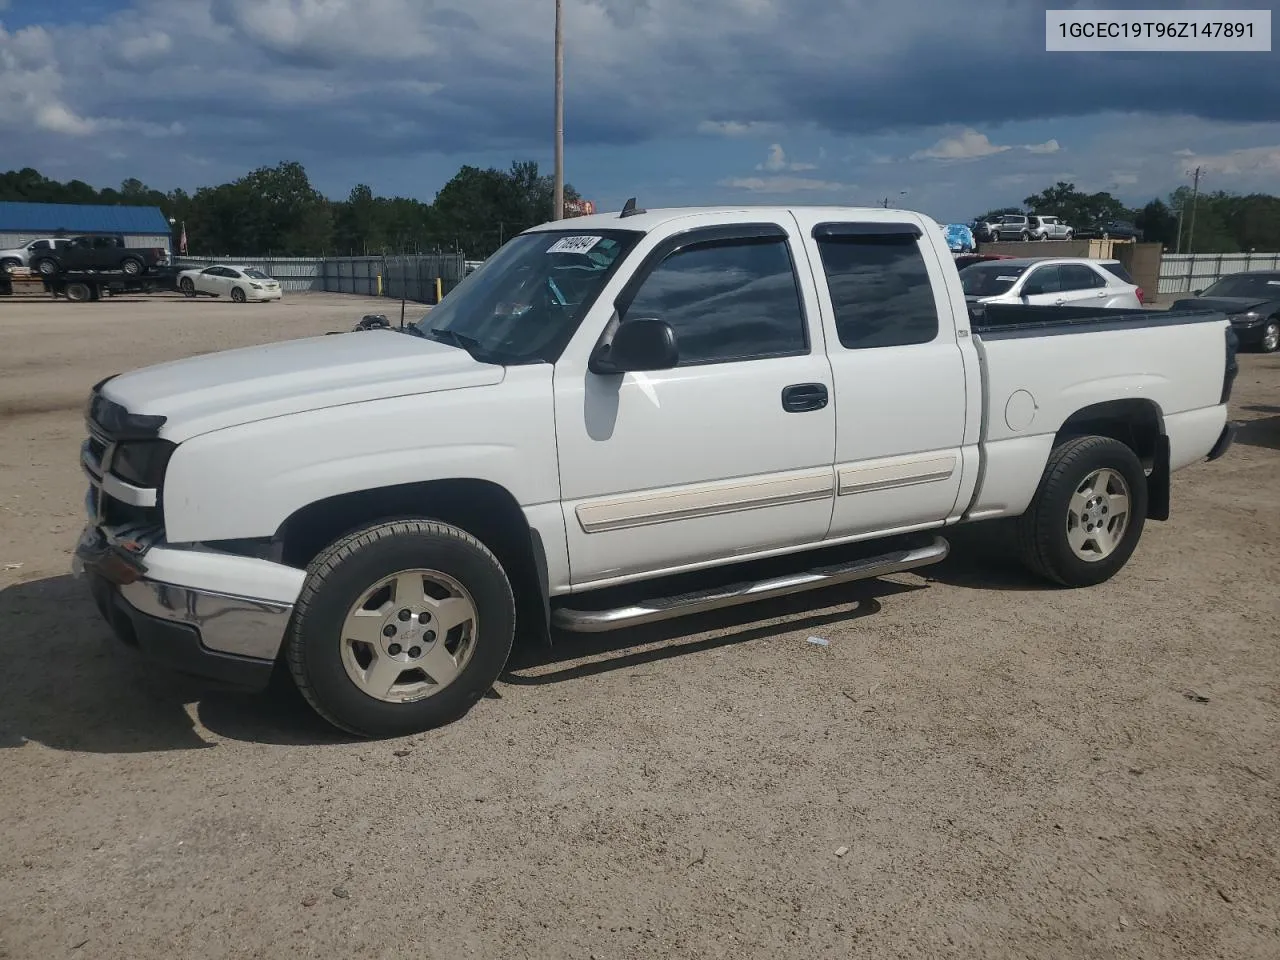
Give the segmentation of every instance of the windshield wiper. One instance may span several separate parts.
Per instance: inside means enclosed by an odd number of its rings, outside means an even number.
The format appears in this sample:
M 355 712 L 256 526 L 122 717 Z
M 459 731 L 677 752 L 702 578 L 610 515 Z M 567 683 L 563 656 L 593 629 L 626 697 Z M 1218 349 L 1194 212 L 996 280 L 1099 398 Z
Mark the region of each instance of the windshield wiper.
M 476 338 L 460 333 L 452 329 L 443 328 L 430 328 L 429 333 L 437 339 L 467 351 L 477 362 L 505 365 L 520 364 L 531 362 L 528 358 L 504 353 L 487 348 Z

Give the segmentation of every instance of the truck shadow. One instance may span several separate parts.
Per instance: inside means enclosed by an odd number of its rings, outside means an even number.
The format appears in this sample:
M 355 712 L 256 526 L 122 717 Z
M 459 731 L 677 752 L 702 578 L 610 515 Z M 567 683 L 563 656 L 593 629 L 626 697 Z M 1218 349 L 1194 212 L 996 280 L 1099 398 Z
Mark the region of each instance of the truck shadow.
M 81 583 L 68 575 L 13 584 L 0 592 L 0 727 L 0 751 L 33 742 L 57 750 L 117 754 L 216 748 L 198 728 L 229 740 L 278 745 L 329 745 L 353 741 L 320 719 L 285 678 L 260 696 L 217 691 L 198 681 L 147 664 L 117 646 Z M 880 610 L 879 598 L 922 589 L 924 585 L 872 580 L 774 599 L 660 624 L 595 635 L 557 633 L 553 645 L 518 638 L 508 670 L 488 697 L 500 700 L 502 684 L 533 686 L 557 683 L 743 643 L 874 615 Z

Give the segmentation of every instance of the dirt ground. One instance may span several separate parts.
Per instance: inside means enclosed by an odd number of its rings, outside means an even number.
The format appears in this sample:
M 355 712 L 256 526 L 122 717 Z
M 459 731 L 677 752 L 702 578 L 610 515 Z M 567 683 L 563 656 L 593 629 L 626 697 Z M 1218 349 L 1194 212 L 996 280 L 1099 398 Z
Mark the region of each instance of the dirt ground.
M 1007 564 L 982 539 L 962 538 L 944 567 L 604 638 L 560 638 L 552 649 L 523 649 L 493 695 L 454 726 L 402 741 L 358 742 L 334 734 L 295 697 L 217 696 L 113 654 L 83 586 L 67 574 L 85 486 L 76 462 L 86 390 L 102 376 L 162 359 L 348 327 L 365 312 L 393 312 L 398 304 L 341 296 L 291 295 L 278 305 L 169 300 L 73 305 L 0 303 L 0 958 L 440 957 L 611 958 L 729 957 L 1184 958 L 1280 956 L 1280 359 L 1244 355 L 1232 415 L 1248 423 L 1228 456 L 1177 475 L 1172 521 L 1150 524 L 1134 561 L 1111 583 L 1081 592 L 1046 589 Z

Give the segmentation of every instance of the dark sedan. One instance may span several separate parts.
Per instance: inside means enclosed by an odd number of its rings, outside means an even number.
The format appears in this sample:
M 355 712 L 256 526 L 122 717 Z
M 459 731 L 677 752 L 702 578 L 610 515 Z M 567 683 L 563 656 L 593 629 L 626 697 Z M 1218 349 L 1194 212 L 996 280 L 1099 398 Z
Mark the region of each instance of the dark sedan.
M 1219 280 L 1193 297 L 1176 301 L 1171 310 L 1214 310 L 1226 313 L 1242 346 L 1253 346 L 1266 353 L 1275 352 L 1280 346 L 1280 272 L 1252 272 L 1230 275 Z
M 1082 237 L 1121 240 L 1132 240 L 1140 243 L 1144 237 L 1143 231 L 1131 222 L 1117 219 L 1097 221 L 1093 226 L 1083 231 L 1078 231 L 1078 236 Z

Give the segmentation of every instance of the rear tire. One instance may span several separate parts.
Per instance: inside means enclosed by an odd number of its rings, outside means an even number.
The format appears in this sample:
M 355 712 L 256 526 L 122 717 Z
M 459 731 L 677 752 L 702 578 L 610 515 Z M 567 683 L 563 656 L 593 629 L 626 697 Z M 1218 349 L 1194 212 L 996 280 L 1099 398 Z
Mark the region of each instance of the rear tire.
M 506 665 L 514 639 L 515 601 L 508 577 L 491 550 L 464 530 L 439 522 L 409 519 L 372 525 L 338 540 L 311 562 L 284 651 L 295 683 L 310 705 L 331 724 L 362 737 L 391 737 L 412 734 L 453 721 L 467 712 L 492 686 Z M 428 584 L 447 584 L 448 600 L 469 602 L 471 617 L 437 636 L 426 633 L 438 622 L 447 627 L 457 616 L 441 614 L 428 593 L 422 613 L 401 614 L 419 600 L 401 592 L 402 578 L 422 574 Z M 377 665 L 384 664 L 385 691 L 373 676 Z M 390 591 L 382 601 L 381 583 Z M 403 638 L 403 649 L 389 646 Z M 373 628 L 357 628 L 367 619 Z M 438 659 L 442 650 L 450 659 Z
M 42 259 L 35 264 L 35 270 L 40 274 L 47 277 L 56 275 L 60 270 L 56 261 L 48 259 Z
M 1092 586 L 1109 580 L 1127 563 L 1141 536 L 1147 512 L 1147 479 L 1139 459 L 1129 447 L 1110 437 L 1088 436 L 1067 439 L 1053 449 L 1030 509 L 1015 521 L 1021 561 L 1035 574 L 1066 587 Z M 1121 519 L 1120 495 L 1128 502 Z
M 135 258 L 125 258 L 121 263 L 121 268 L 126 275 L 131 276 L 139 276 L 143 271 L 143 265 L 141 261 Z
M 230 294 L 232 300 L 237 303 L 244 303 L 248 300 L 243 290 L 238 287 L 232 288 L 231 295 Z
M 1022 231 L 1020 234 L 1020 241 L 1027 242 L 1031 239 L 1029 231 Z

